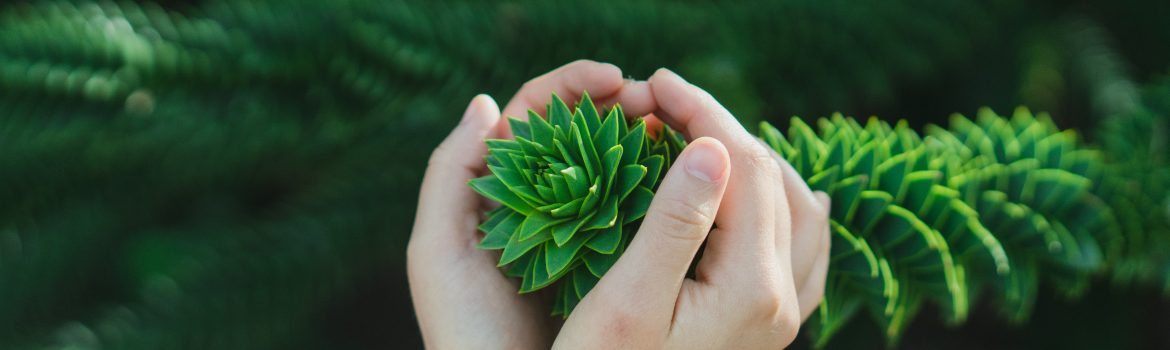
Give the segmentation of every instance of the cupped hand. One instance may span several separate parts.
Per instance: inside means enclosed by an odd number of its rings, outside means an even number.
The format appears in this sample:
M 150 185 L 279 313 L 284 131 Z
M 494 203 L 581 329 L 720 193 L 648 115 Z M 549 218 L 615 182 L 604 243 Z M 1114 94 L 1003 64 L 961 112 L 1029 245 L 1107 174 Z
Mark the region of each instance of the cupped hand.
M 519 295 L 517 283 L 506 278 L 496 266 L 498 253 L 477 249 L 476 245 L 483 235 L 476 229 L 486 205 L 467 185 L 467 181 L 487 173 L 483 158 L 487 152 L 484 139 L 510 137 L 511 133 L 495 102 L 484 94 L 472 100 L 458 125 L 431 155 L 421 188 L 418 208 L 407 252 L 407 268 L 412 298 L 422 334 L 428 349 L 514 349 L 547 348 L 554 338 L 554 319 L 549 316 L 548 302 L 535 297 Z M 600 104 L 621 103 L 626 110 L 639 115 L 648 113 L 655 107 L 648 83 L 623 80 L 621 70 L 612 65 L 588 61 L 576 61 L 526 83 L 506 106 L 503 115 L 525 119 L 528 108 L 541 112 L 554 92 L 566 101 L 577 101 L 586 90 Z
M 828 197 L 811 192 L 793 168 L 749 135 L 730 113 L 705 92 L 664 68 L 649 79 L 655 116 L 692 140 L 666 175 L 639 230 L 625 253 L 574 310 L 555 341 L 555 348 L 642 348 L 646 349 L 779 348 L 789 345 L 798 333 L 800 323 L 821 303 L 829 256 Z M 705 240 L 706 246 L 692 279 L 686 277 L 688 268 Z

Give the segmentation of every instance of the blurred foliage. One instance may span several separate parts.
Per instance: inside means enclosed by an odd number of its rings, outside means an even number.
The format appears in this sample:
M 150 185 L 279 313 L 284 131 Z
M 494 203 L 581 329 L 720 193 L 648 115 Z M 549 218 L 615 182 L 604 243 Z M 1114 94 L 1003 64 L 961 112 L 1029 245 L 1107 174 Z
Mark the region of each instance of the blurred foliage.
M 183 2 L 34 1 L 0 4 L 0 237 L 0 348 L 214 349 L 420 347 L 406 291 L 402 260 L 419 182 L 429 152 L 448 131 L 472 96 L 485 91 L 503 103 L 524 81 L 579 57 L 612 62 L 633 78 L 644 78 L 657 67 L 670 67 L 710 91 L 748 126 L 767 119 L 786 129 L 788 115 L 872 115 L 906 119 L 908 129 L 938 122 L 953 112 L 972 114 L 981 105 L 1002 111 L 1023 105 L 1050 112 L 1055 125 L 1082 130 L 1084 140 L 1099 147 L 1119 180 L 1098 195 L 1115 209 L 1125 234 L 1117 258 L 1093 276 L 1086 302 L 1067 302 L 1047 284 L 1040 284 L 1033 320 L 1021 329 L 1005 329 L 980 305 L 973 305 L 968 327 L 941 330 L 937 318 L 919 317 L 901 340 L 908 345 L 988 346 L 1167 347 L 1165 303 L 1148 292 L 1168 284 L 1166 126 L 1170 108 L 1170 40 L 1167 3 L 1146 1 L 899 1 L 877 2 L 791 0 L 740 4 L 714 2 L 606 1 L 578 4 L 524 0 L 423 2 L 358 0 L 208 0 Z M 861 319 L 838 331 L 858 335 L 834 338 L 832 345 L 871 347 L 882 338 Z M 1138 303 L 1156 303 L 1164 310 L 1136 325 L 1131 314 L 1149 312 Z M 1076 341 L 1097 330 L 1117 343 Z M 1086 319 L 1108 324 L 1084 330 Z M 1097 301 L 1117 309 L 1084 307 Z

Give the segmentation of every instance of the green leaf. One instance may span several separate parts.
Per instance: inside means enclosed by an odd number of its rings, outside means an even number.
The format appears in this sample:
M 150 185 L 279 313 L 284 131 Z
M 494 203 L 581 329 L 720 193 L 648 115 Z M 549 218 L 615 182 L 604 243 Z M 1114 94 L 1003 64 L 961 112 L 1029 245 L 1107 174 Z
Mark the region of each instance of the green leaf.
M 600 162 L 600 158 L 590 136 L 582 133 L 581 126 L 574 124 L 575 137 L 578 146 L 583 158 L 586 170 L 590 177 L 599 176 L 601 164 Z
M 613 254 L 602 254 L 594 251 L 590 251 L 583 256 L 584 263 L 589 271 L 595 276 L 600 277 L 604 275 L 616 262 L 621 254 L 620 251 Z
M 523 278 L 531 269 L 531 265 L 534 254 L 526 254 L 517 259 L 509 266 L 505 272 L 505 276 L 516 278 Z
M 533 189 L 523 177 L 517 172 L 513 170 L 495 166 L 489 166 L 489 170 L 512 192 L 524 199 L 528 199 L 528 203 L 533 203 L 539 205 L 547 203 L 547 199 L 552 197 L 543 197 L 538 191 Z
M 586 129 L 582 131 L 587 131 L 592 134 L 598 131 L 601 120 L 597 108 L 587 92 L 583 92 L 581 101 L 577 107 L 578 111 L 582 114 Z
M 489 232 L 507 217 L 509 214 L 514 213 L 514 211 L 504 206 L 500 206 L 485 213 L 487 219 L 476 228 L 484 233 Z
M 512 131 L 513 135 L 517 138 L 522 138 L 530 140 L 532 139 L 532 135 L 530 131 L 530 127 L 527 122 L 521 120 L 513 117 L 508 117 L 508 122 Z
M 538 281 L 543 282 L 548 279 L 545 264 L 544 253 L 542 249 L 538 249 L 531 255 L 534 255 L 523 277 L 519 291 L 520 294 L 529 293 L 538 289 L 535 285 Z M 541 277 L 537 277 L 539 273 Z
M 563 161 L 573 166 L 584 166 L 584 161 L 577 147 L 566 147 L 560 140 L 554 140 L 554 147 L 562 157 Z
M 518 235 L 512 235 L 502 252 L 501 257 L 497 266 L 503 266 L 516 260 L 539 245 L 551 240 L 552 236 L 549 230 L 542 230 L 527 239 L 520 240 Z
M 645 187 L 638 186 L 631 193 L 622 203 L 622 212 L 625 213 L 623 224 L 627 224 L 636 220 L 643 218 L 646 214 L 651 203 L 654 195 L 653 191 Z
M 603 190 L 607 195 L 611 194 L 617 171 L 623 151 L 621 144 L 614 146 L 605 153 L 602 159 L 602 179 L 606 181 Z
M 585 171 L 578 166 L 574 166 L 564 170 L 561 173 L 567 184 L 567 186 L 572 198 L 580 198 L 585 196 L 588 192 L 590 185 L 589 179 Z
M 618 196 L 611 194 L 604 201 L 590 222 L 585 225 L 584 229 L 589 230 L 600 229 L 609 227 L 615 224 L 618 213 Z
M 520 152 L 522 151 L 520 144 L 516 140 L 498 139 L 488 139 L 484 141 L 489 149 L 495 149 L 508 150 Z
M 556 208 L 551 210 L 550 214 L 555 217 L 561 217 L 576 216 L 585 198 L 579 198 L 563 204 Z
M 572 239 L 574 235 L 579 235 L 583 224 L 589 220 L 592 215 L 581 217 L 571 221 L 559 224 L 553 228 L 553 236 L 555 245 L 560 246 Z
M 573 283 L 573 290 L 578 300 L 579 299 L 583 299 L 588 292 L 599 282 L 599 278 L 582 269 L 575 269 L 572 276 Z
M 536 212 L 528 215 L 521 226 L 518 236 L 518 239 L 525 240 L 536 235 L 540 232 L 547 231 L 551 226 L 570 220 L 566 218 L 555 218 L 540 212 Z
M 633 164 L 622 166 L 617 175 L 617 181 L 610 196 L 618 196 L 619 201 L 624 200 L 642 180 L 648 171 L 647 167 L 637 164 Z
M 594 251 L 604 254 L 613 254 L 617 248 L 622 237 L 622 225 L 614 225 L 611 227 L 599 230 L 595 236 L 587 242 L 587 246 Z
M 857 226 L 861 228 L 863 233 L 869 233 L 887 211 L 887 207 L 893 202 L 893 198 L 889 193 L 878 191 L 867 190 L 861 192 L 856 214 L 852 220 Z
M 545 245 L 546 266 L 548 275 L 558 275 L 566 271 L 565 270 L 576 257 L 578 252 L 594 234 L 591 232 L 580 232 L 562 245 Z
M 591 213 L 594 211 L 601 199 L 601 195 L 598 193 L 599 189 L 599 185 L 595 182 L 594 184 L 590 186 L 580 209 L 579 215 L 583 216 L 587 213 Z
M 552 125 L 558 126 L 567 131 L 571 126 L 571 113 L 566 103 L 558 96 L 554 93 L 552 96 L 551 104 L 548 105 L 547 114 L 549 116 L 549 120 Z
M 552 126 L 535 112 L 529 111 L 529 122 L 533 142 L 539 146 L 548 147 L 553 147 L 554 131 Z
M 646 125 L 644 121 L 639 120 L 632 130 L 620 140 L 620 144 L 623 146 L 624 152 L 620 164 L 635 164 L 639 158 L 642 150 L 646 141 Z
M 527 203 L 514 193 L 508 189 L 506 185 L 493 175 L 472 179 L 469 183 L 472 189 L 484 196 L 516 211 L 528 215 L 535 213 L 536 209 Z
M 506 216 L 496 225 L 489 231 L 485 231 L 485 236 L 477 246 L 481 249 L 504 249 L 507 245 L 511 237 L 516 234 L 524 220 L 525 215 L 509 210 Z
M 665 162 L 665 159 L 659 155 L 654 155 L 643 160 L 641 164 L 646 167 L 647 172 L 641 182 L 641 186 L 652 189 L 656 187 L 661 177 Z
M 593 141 L 598 150 L 609 150 L 618 145 L 619 129 L 619 123 L 624 123 L 624 117 L 620 115 L 615 115 L 616 110 L 611 110 L 600 127 L 593 136 L 594 140 Z

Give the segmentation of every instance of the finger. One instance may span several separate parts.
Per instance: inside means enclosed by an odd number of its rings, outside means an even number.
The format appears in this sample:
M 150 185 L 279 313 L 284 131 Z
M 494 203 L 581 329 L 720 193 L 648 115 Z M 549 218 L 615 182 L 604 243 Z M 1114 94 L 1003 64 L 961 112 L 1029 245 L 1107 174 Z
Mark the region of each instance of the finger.
M 792 165 L 782 158 L 771 148 L 765 147 L 780 166 L 782 173 L 784 193 L 787 197 L 790 210 L 792 223 L 791 238 L 791 259 L 794 282 L 800 283 L 806 280 L 820 252 L 821 238 L 821 233 L 828 228 L 828 216 L 829 208 L 820 201 Z M 777 246 L 778 250 L 784 248 Z
M 599 103 L 609 107 L 620 104 L 626 116 L 630 118 L 644 116 L 651 113 L 657 108 L 657 104 L 655 100 L 649 83 L 645 81 L 638 81 L 626 79 L 619 90 L 608 97 L 600 98 Z M 594 93 L 590 90 L 590 94 Z
M 615 65 L 587 60 L 579 60 L 570 63 L 525 83 L 509 102 L 503 110 L 503 116 L 527 120 L 527 110 L 533 110 L 543 115 L 545 110 L 544 106 L 551 102 L 551 94 L 555 93 L 563 100 L 570 104 L 579 100 L 584 92 L 588 92 L 593 99 L 603 99 L 608 98 L 619 92 L 624 85 L 621 70 Z M 512 136 L 509 125 L 505 118 L 500 120 L 497 127 L 504 139 Z
M 807 320 L 810 315 L 817 309 L 823 300 L 824 293 L 827 280 L 827 272 L 829 264 L 831 247 L 831 238 L 829 227 L 826 225 L 820 235 L 820 245 L 818 249 L 819 253 L 806 280 L 799 286 L 798 299 L 799 307 L 801 311 L 801 320 Z M 818 192 L 820 198 L 823 198 L 823 205 L 829 206 L 828 196 Z
M 717 139 L 727 147 L 733 171 L 723 201 L 723 208 L 716 217 L 717 234 L 711 236 L 699 268 L 705 276 L 718 276 L 720 271 L 741 271 L 758 268 L 773 270 L 777 243 L 787 247 L 788 208 L 783 192 L 778 165 L 767 152 L 739 123 L 733 116 L 707 93 L 666 69 L 660 69 L 648 80 L 660 109 L 654 114 L 674 129 L 682 132 L 691 138 L 710 137 Z M 733 273 L 727 275 L 754 278 L 752 273 Z M 788 253 L 785 249 L 782 261 L 789 261 Z M 777 226 L 785 229 L 777 233 Z
M 597 294 L 596 302 L 630 308 L 650 317 L 663 317 L 670 321 L 686 273 L 698 249 L 709 233 L 723 196 L 731 170 L 727 150 L 716 139 L 700 138 L 691 143 L 681 154 L 676 165 L 671 167 L 661 185 L 638 232 L 625 252 L 589 295 Z
M 468 239 L 474 240 L 474 234 L 479 219 L 477 211 L 480 202 L 478 197 L 467 185 L 485 166 L 483 158 L 487 152 L 484 139 L 494 137 L 494 126 L 500 118 L 498 107 L 492 98 L 486 95 L 479 95 L 472 100 L 458 125 L 431 155 L 420 190 L 419 203 L 415 224 L 428 226 L 415 228 L 413 232 L 444 237 L 434 237 L 444 241 L 460 241 Z

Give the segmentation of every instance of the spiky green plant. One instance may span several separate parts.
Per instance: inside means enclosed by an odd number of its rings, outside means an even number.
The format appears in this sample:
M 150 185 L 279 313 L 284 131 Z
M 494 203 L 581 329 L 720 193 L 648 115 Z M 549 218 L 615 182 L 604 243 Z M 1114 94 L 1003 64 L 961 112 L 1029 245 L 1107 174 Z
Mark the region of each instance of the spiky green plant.
M 636 230 L 648 208 L 655 188 L 684 142 L 679 135 L 664 127 L 655 139 L 648 137 L 647 124 L 643 120 L 628 121 L 619 105 L 609 109 L 604 118 L 586 93 L 573 111 L 555 94 L 547 108 L 547 121 L 534 111 L 528 111 L 528 122 L 509 117 L 514 140 L 496 139 L 487 141 L 489 155 L 485 158 L 492 174 L 471 181 L 470 186 L 479 193 L 500 203 L 500 207 L 489 212 L 487 220 L 479 227 L 485 234 L 479 248 L 502 250 L 499 266 L 511 265 L 506 270 L 509 276 L 522 278 L 520 293 L 537 291 L 560 281 L 553 313 L 566 316 L 614 263 Z
M 888 341 L 895 342 L 924 301 L 936 301 L 949 323 L 963 322 L 975 297 L 985 288 L 1000 301 L 1009 320 L 1020 321 L 1028 317 L 1041 275 L 1060 285 L 1059 289 L 1074 297 L 1085 291 L 1088 276 L 1102 267 L 1105 253 L 1112 253 L 1119 242 L 1117 226 L 1110 209 L 1092 191 L 1104 181 L 1103 162 L 1096 152 L 1081 145 L 1074 132 L 1058 130 L 1047 116 L 1035 116 L 1021 108 L 1009 119 L 984 108 L 974 121 L 956 114 L 948 129 L 931 125 L 923 138 L 901 121 L 893 127 L 872 117 L 866 124 L 839 115 L 817 121 L 819 133 L 799 119 L 793 119 L 787 137 L 766 122 L 761 126 L 763 139 L 793 165 L 814 190 L 826 191 L 832 198 L 831 225 L 833 234 L 832 259 L 824 303 L 810 321 L 810 332 L 820 347 L 860 310 L 869 310 L 884 328 Z

